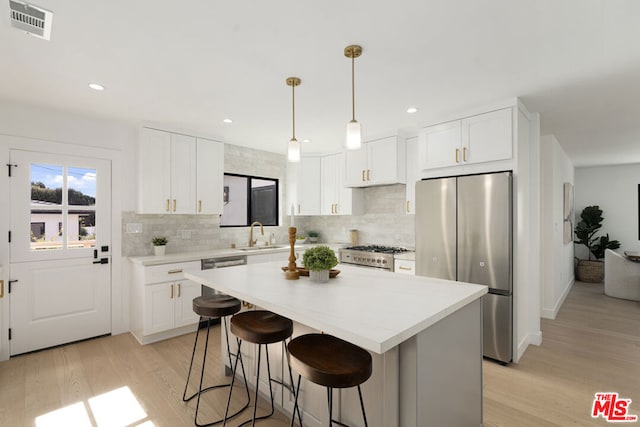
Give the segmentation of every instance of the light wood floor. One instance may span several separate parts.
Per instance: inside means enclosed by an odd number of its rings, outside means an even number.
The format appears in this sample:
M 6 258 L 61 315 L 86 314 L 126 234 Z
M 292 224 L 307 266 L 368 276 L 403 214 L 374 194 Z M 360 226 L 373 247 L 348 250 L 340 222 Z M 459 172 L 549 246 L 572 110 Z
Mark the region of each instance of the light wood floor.
M 543 343 L 540 347 L 530 346 L 519 364 L 503 367 L 491 362 L 484 362 L 484 426 L 600 426 L 608 424 L 602 419 L 591 420 L 590 413 L 594 393 L 600 391 L 616 391 L 623 397 L 632 399 L 631 413 L 640 414 L 640 303 L 604 297 L 601 285 L 575 283 L 556 320 L 542 320 Z M 144 413 L 128 412 L 136 416 L 119 425 L 147 427 L 156 426 L 192 426 L 195 401 L 185 405 L 181 400 L 194 335 L 189 335 L 141 347 L 130 334 L 92 340 L 13 358 L 0 364 L 0 426 L 71 426 L 69 413 L 80 414 L 74 419 L 87 421 L 74 425 L 101 426 L 102 412 L 93 406 L 104 394 L 127 386 Z M 204 417 L 211 417 L 224 410 L 226 394 L 226 389 L 206 394 L 201 407 Z M 219 366 L 219 328 L 215 328 L 208 366 Z M 277 413 L 273 419 L 261 422 L 262 426 L 289 426 L 288 417 Z M 132 402 L 119 400 L 112 414 L 121 414 L 123 405 Z M 207 369 L 206 381 L 215 381 L 216 369 Z M 59 414 L 65 422 L 50 421 Z M 54 412 L 63 408 L 70 413 Z M 235 427 L 241 419 L 230 423 Z M 125 389 L 119 396 L 128 396 Z

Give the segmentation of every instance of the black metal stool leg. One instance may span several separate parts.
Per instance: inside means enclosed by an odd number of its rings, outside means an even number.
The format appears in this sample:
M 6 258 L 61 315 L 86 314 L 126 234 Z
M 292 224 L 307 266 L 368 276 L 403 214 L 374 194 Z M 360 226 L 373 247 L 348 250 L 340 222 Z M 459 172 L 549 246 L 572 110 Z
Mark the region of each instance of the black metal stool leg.
M 333 426 L 332 406 L 333 408 L 333 389 L 329 387 L 327 389 L 328 396 L 329 416 L 329 427 Z
M 198 327 L 196 330 L 194 344 L 192 352 L 190 364 L 186 383 L 185 388 L 183 395 L 183 402 L 186 402 L 190 400 L 194 397 L 195 397 L 195 394 L 188 398 L 186 398 L 186 395 L 189 383 L 195 354 L 198 341 L 199 331 Z M 203 317 L 199 316 L 199 322 L 201 322 Z
M 289 360 L 288 348 L 286 344 L 286 341 L 282 341 L 283 347 L 283 353 L 286 357 L 288 370 L 290 379 L 290 387 L 287 387 L 293 394 L 295 399 L 297 391 L 294 388 L 294 383 L 291 366 Z M 302 427 L 302 420 L 299 407 L 297 410 L 298 414 L 299 422 L 300 427 Z M 295 406 L 292 419 L 292 426 L 293 424 L 293 419 L 295 416 Z M 283 383 L 283 387 L 286 387 L 284 384 Z M 299 384 L 298 387 L 299 389 Z
M 202 363 L 202 367 L 199 386 L 199 390 L 197 394 L 197 398 L 196 409 L 194 418 L 194 422 L 196 426 L 200 427 L 200 424 L 198 422 L 198 415 L 199 409 L 200 399 L 202 392 L 202 386 L 204 375 L 206 362 L 206 358 L 208 347 L 209 336 L 211 319 L 209 317 L 207 320 L 207 332 L 204 349 L 204 353 Z
M 291 420 L 291 424 L 290 427 L 294 426 L 295 415 L 297 409 L 298 412 L 298 416 L 300 417 L 300 412 L 298 406 L 298 399 L 301 380 L 301 375 L 298 376 L 297 386 L 294 393 L 294 407 Z M 300 421 L 300 427 L 302 427 L 302 422 L 300 418 L 299 423 Z
M 238 360 L 242 360 L 241 353 L 241 347 L 242 341 L 238 339 L 237 342 L 238 345 L 236 359 L 232 371 L 232 378 L 231 380 L 227 403 L 223 420 L 223 427 L 225 427 L 228 419 L 229 419 L 228 414 L 233 388 L 235 380 L 235 375 L 237 370 Z
M 357 386 L 358 389 L 359 397 L 362 411 L 365 425 L 365 427 L 368 427 L 368 425 L 365 411 L 362 394 L 360 385 Z

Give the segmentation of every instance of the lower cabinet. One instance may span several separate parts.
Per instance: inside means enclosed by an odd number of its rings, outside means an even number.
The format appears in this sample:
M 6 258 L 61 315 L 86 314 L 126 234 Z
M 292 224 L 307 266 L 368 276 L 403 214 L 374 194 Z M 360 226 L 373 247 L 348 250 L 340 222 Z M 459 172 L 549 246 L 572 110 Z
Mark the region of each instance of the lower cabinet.
M 201 285 L 184 277 L 183 272 L 189 269 L 200 269 L 200 262 L 187 262 L 152 266 L 132 265 L 131 296 L 131 331 L 141 344 L 145 344 L 194 331 L 199 318 L 193 311 L 192 300 L 201 294 Z
M 415 275 L 415 261 L 411 260 L 399 259 L 394 259 L 394 271 L 395 273 L 411 275 Z

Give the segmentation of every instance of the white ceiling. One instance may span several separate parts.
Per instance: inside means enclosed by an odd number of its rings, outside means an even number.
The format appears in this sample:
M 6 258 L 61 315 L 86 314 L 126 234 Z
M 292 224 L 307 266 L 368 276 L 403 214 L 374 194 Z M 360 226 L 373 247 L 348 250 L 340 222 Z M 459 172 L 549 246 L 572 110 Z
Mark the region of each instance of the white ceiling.
M 640 162 L 640 2 L 633 0 L 367 0 L 305 0 L 163 1 L 137 0 L 85 1 L 34 0 L 34 4 L 55 12 L 51 40 L 46 42 L 9 27 L 8 0 L 0 0 L 0 98 L 136 123 L 151 122 L 221 137 L 230 143 L 283 153 L 291 133 L 291 90 L 284 82 L 288 76 L 300 76 L 303 84 L 296 89 L 296 137 L 312 139 L 302 147 L 307 153 L 339 150 L 350 115 L 350 61 L 342 55 L 345 45 L 362 44 L 364 52 L 356 61 L 356 117 L 362 124 L 364 136 L 378 136 L 395 129 L 414 130 L 443 116 L 511 97 L 520 97 L 530 110 L 541 112 L 542 134 L 554 133 L 576 166 Z M 87 89 L 88 82 L 99 82 L 107 88 L 101 93 Z M 411 105 L 420 109 L 414 116 L 405 112 Z M 222 122 L 226 116 L 235 121 L 229 125 Z

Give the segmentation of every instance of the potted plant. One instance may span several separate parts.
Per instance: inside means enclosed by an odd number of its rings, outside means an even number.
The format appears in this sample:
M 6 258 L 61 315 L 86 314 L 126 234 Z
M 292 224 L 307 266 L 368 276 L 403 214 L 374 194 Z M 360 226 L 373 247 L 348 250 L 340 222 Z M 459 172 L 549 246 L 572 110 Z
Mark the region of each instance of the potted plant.
M 337 265 L 338 261 L 333 250 L 327 246 L 315 246 L 317 247 L 310 248 L 305 251 L 303 255 L 303 264 L 309 271 L 309 276 L 312 281 L 323 283 L 328 282 L 329 278 L 329 270 Z
M 318 241 L 319 233 L 315 231 L 310 231 L 306 234 L 308 234 L 309 242 L 312 243 L 317 243 Z
M 581 259 L 577 258 L 576 275 L 577 280 L 594 283 L 602 282 L 604 278 L 604 253 L 606 249 L 616 249 L 620 247 L 620 241 L 610 239 L 608 234 L 598 237 L 596 235 L 601 228 L 603 219 L 602 215 L 603 211 L 597 205 L 585 207 L 580 215 L 581 219 L 577 224 L 574 232 L 577 239 L 575 243 L 585 245 L 588 252 L 588 259 Z
M 154 247 L 154 252 L 156 256 L 163 256 L 165 255 L 165 251 L 168 240 L 166 237 L 160 237 L 162 236 L 158 237 L 154 237 L 152 240 L 152 243 Z

